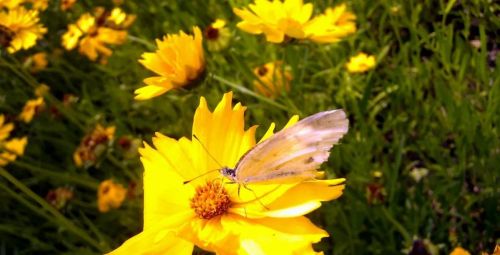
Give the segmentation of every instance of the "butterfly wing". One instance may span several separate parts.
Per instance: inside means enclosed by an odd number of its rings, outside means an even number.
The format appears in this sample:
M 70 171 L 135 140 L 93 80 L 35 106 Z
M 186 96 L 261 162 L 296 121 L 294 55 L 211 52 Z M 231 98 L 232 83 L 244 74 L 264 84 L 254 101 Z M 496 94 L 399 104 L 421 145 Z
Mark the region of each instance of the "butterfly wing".
M 322 163 L 328 159 L 331 149 L 348 130 L 348 120 L 343 110 L 332 110 L 317 113 L 301 120 L 291 127 L 278 132 L 266 140 L 258 144 L 244 155 L 235 167 L 235 181 L 239 183 L 243 183 L 266 182 L 279 180 L 282 182 L 311 179 L 316 176 L 316 171 Z

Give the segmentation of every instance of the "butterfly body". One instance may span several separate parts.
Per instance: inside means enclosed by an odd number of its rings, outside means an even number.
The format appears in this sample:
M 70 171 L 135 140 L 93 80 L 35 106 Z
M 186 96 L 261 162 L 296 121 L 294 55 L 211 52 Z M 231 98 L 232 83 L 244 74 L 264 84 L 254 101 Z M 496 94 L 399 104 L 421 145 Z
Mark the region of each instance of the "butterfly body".
M 348 120 L 343 110 L 331 110 L 317 113 L 301 120 L 289 128 L 280 131 L 264 141 L 255 146 L 242 156 L 234 168 L 223 167 L 220 171 L 221 174 L 233 182 L 243 185 L 250 183 L 281 182 L 279 183 L 300 181 L 315 178 L 319 167 L 324 161 L 328 160 L 330 150 L 348 130 Z

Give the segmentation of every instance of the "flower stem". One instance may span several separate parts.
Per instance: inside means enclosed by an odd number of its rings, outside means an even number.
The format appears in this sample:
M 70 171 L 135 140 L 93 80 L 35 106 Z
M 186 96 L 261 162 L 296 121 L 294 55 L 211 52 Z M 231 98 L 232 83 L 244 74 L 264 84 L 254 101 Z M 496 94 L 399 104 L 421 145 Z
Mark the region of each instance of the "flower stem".
M 279 108 L 283 110 L 288 110 L 287 107 L 272 100 L 263 96 L 259 95 L 243 86 L 232 82 L 225 79 L 215 74 L 210 73 L 209 76 L 214 79 L 235 89 L 243 93 L 254 97 L 260 100 Z

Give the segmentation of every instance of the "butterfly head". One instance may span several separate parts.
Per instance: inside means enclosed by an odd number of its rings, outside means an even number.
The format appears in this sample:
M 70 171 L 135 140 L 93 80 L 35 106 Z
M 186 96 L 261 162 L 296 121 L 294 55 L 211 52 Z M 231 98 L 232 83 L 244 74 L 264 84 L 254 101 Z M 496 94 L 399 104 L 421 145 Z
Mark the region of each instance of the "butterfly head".
M 236 176 L 236 174 L 235 169 L 233 169 L 226 167 L 224 167 L 220 169 L 220 173 L 224 176 L 228 178 L 233 181 L 235 180 Z

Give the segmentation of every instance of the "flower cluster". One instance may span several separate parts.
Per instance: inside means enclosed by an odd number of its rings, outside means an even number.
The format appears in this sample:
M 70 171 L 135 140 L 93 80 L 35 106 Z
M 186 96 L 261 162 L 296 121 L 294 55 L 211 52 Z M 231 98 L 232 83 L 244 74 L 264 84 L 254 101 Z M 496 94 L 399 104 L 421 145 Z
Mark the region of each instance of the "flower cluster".
M 101 63 L 106 63 L 108 57 L 112 55 L 112 51 L 107 45 L 116 45 L 123 44 L 127 37 L 127 33 L 126 29 L 132 24 L 135 19 L 135 15 L 129 15 L 125 13 L 119 8 L 115 8 L 111 11 L 107 11 L 101 7 L 97 7 L 93 14 L 87 12 L 81 16 L 75 24 L 68 25 L 68 30 L 62 37 L 62 43 L 65 49 L 72 50 L 78 46 L 79 52 L 94 61 L 100 57 Z

